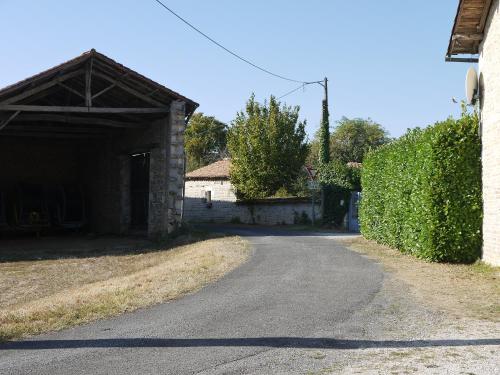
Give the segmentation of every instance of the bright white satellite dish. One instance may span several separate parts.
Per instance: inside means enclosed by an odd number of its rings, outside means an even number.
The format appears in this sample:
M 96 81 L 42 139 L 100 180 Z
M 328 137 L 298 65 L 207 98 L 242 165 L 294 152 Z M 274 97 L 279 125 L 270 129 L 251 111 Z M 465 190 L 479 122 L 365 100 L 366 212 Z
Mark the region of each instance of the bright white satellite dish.
M 478 76 L 476 70 L 472 67 L 470 67 L 467 72 L 466 77 L 465 86 L 466 98 L 466 102 L 469 106 L 470 105 L 474 104 L 478 96 Z

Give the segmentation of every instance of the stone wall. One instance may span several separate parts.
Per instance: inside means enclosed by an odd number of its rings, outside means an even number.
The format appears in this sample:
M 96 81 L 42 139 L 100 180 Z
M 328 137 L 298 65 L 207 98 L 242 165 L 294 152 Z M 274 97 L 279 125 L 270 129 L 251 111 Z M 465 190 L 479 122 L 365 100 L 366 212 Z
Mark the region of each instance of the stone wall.
M 121 161 L 118 165 L 121 170 L 119 188 L 121 192 L 119 210 L 122 216 L 121 221 L 121 232 L 127 232 L 131 220 L 126 216 L 130 214 L 130 168 L 122 157 L 133 153 L 144 152 L 150 152 L 150 181 L 148 231 L 149 237 L 157 237 L 174 231 L 181 223 L 184 170 L 184 141 L 185 119 L 185 103 L 181 101 L 173 101 L 170 106 L 170 113 L 167 117 L 154 121 L 146 130 L 136 131 L 138 130 L 129 131 L 127 135 L 116 140 L 114 148 L 116 156 L 121 157 Z
M 239 222 L 249 224 L 275 225 L 280 224 L 292 224 L 300 222 L 304 217 L 311 221 L 312 215 L 312 205 L 310 199 L 281 199 L 261 200 L 250 202 L 238 202 L 232 186 L 228 180 L 195 180 L 186 182 L 186 189 L 184 207 L 184 220 L 188 222 L 209 222 L 220 223 Z M 205 201 L 205 191 L 211 191 L 211 205 Z M 318 202 L 315 206 L 315 218 L 319 219 L 320 207 Z
M 481 97 L 482 141 L 483 185 L 484 216 L 483 225 L 483 260 L 491 264 L 500 265 L 500 47 L 500 18 L 499 1 L 495 0 L 492 5 L 485 31 L 485 36 L 480 49 L 480 58 L 479 67 L 480 73 Z

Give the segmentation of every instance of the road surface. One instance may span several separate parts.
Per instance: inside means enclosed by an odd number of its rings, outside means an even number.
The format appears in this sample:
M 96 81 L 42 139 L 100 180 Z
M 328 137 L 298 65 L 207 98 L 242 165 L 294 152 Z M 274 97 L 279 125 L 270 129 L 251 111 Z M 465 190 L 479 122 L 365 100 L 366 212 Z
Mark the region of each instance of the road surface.
M 0 374 L 209 374 L 240 361 L 247 366 L 275 348 L 354 348 L 363 346 L 362 342 L 335 339 L 336 326 L 347 320 L 355 311 L 368 305 L 382 285 L 383 273 L 377 264 L 344 248 L 331 237 L 313 234 L 261 228 L 247 229 L 232 229 L 233 233 L 238 233 L 249 240 L 253 249 L 251 258 L 243 265 L 222 279 L 196 293 L 171 302 L 125 314 L 118 317 L 21 341 L 0 345 Z

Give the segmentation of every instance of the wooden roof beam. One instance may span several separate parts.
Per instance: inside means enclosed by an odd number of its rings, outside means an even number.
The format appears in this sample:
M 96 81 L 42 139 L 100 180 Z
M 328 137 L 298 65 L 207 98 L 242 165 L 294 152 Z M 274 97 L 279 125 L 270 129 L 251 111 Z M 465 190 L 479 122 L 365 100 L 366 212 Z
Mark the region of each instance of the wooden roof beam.
M 85 96 L 84 94 L 85 102 L 85 106 L 90 107 L 92 106 L 92 101 L 91 86 L 92 82 L 93 66 L 93 57 L 92 54 L 87 64 L 85 72 Z
M 20 111 L 17 111 L 7 118 L 7 119 L 0 123 L 0 130 L 1 130 L 7 126 L 13 119 L 19 115 Z
M 156 106 L 161 107 L 166 105 L 132 88 L 116 79 L 111 78 L 104 74 L 99 73 L 94 71 L 94 75 L 103 79 L 104 79 L 120 88 L 125 91 L 154 106 Z
M 97 94 L 92 95 L 92 100 L 95 99 L 103 94 L 117 86 L 118 81 L 119 81 L 124 78 L 129 74 L 127 73 L 125 73 L 117 79 L 113 81 L 113 83 L 107 87 L 96 93 Z
M 28 125 L 15 125 L 11 124 L 9 127 L 5 128 L 5 132 L 21 131 L 32 132 L 64 133 L 88 134 L 92 134 L 107 135 L 115 134 L 113 130 L 101 128 L 96 128 L 69 126 L 62 126 Z
M 99 118 L 83 117 L 70 116 L 58 114 L 21 114 L 13 121 L 22 121 L 27 122 L 31 121 L 48 122 L 56 122 L 74 124 L 81 124 L 101 126 L 105 127 L 122 128 L 129 128 L 133 129 L 144 128 L 146 124 L 129 122 L 125 122 L 106 119 Z
M 455 34 L 451 37 L 453 41 L 458 40 L 477 41 L 481 41 L 482 40 L 484 36 L 483 33 L 476 33 L 472 34 Z
M 78 113 L 123 114 L 164 114 L 169 113 L 169 108 L 165 107 L 161 108 L 132 108 L 98 107 L 88 107 L 66 106 L 51 106 L 29 105 L 19 105 L 3 104 L 0 104 L 0 111 L 12 111 L 35 112 L 51 112 L 74 113 Z
M 79 139 L 100 138 L 104 138 L 109 135 L 95 134 L 68 134 L 58 133 L 36 132 L 30 132 L 18 131 L 20 132 L 12 131 L 7 132 L 0 132 L 0 136 L 5 137 L 9 136 L 16 137 L 44 138 L 75 138 Z
M 72 93 L 82 98 L 85 98 L 85 96 L 76 90 L 69 86 L 68 86 L 61 82 L 59 82 L 58 85 L 63 88 Z
M 492 4 L 492 0 L 486 0 L 484 6 L 483 11 L 478 27 L 478 31 L 480 32 L 484 31 L 485 26 L 490 10 Z
M 45 83 L 30 89 L 24 91 L 19 94 L 1 101 L 0 104 L 6 105 L 18 102 L 23 99 L 25 99 L 35 94 L 39 93 L 43 91 L 67 80 L 82 74 L 84 70 L 77 70 L 77 71 L 65 74 L 55 78 Z

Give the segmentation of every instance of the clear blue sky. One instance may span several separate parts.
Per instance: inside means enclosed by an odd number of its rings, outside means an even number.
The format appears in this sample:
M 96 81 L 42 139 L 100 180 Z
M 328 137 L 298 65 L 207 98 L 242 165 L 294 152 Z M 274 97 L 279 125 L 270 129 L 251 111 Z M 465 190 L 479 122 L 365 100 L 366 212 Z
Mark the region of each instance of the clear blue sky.
M 277 73 L 303 80 L 329 78 L 331 123 L 343 116 L 352 117 L 370 117 L 384 126 L 392 136 L 400 136 L 408 128 L 426 125 L 460 113 L 459 105 L 452 103 L 451 97 L 464 98 L 463 85 L 467 64 L 443 62 L 458 0 L 393 0 L 323 1 L 258 0 L 244 1 L 163 0 L 165 3 L 211 36 L 243 56 Z M 221 121 L 230 122 L 253 91 L 260 101 L 273 94 L 278 96 L 294 88 L 296 84 L 273 78 L 240 62 L 213 45 L 150 0 L 133 1 L 91 0 L 28 0 L 22 1 L 0 0 L 0 34 L 3 40 L 0 76 L 0 87 L 6 86 L 71 58 L 93 48 L 200 103 L 199 111 L 218 117 Z M 284 99 L 288 104 L 301 105 L 301 115 L 308 120 L 308 133 L 312 136 L 319 125 L 322 91 L 320 86 L 309 86 L 305 92 L 299 91 Z

